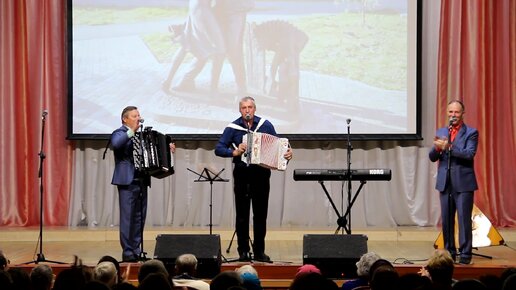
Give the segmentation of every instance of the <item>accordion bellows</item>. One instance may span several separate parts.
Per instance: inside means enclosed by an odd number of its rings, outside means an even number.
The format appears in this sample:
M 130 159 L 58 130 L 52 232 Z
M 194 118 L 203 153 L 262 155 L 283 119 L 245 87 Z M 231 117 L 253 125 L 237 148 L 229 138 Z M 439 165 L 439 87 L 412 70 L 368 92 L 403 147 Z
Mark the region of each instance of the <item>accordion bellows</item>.
M 287 138 L 281 138 L 265 133 L 253 132 L 255 133 L 251 133 L 252 137 L 248 146 L 250 146 L 250 164 L 256 164 L 268 168 L 282 171 L 286 170 L 288 161 L 284 157 L 284 155 L 287 151 L 289 147 L 289 143 Z M 248 163 L 248 158 L 245 154 L 241 156 L 243 162 Z M 247 134 L 244 134 L 242 142 L 247 144 Z

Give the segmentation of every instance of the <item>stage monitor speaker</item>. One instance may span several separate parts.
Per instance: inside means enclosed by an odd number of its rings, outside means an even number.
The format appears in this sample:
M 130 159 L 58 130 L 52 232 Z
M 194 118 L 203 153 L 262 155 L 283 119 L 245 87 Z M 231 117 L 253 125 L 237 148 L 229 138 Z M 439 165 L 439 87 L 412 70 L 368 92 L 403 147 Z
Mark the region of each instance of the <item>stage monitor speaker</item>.
M 221 264 L 221 244 L 219 235 L 205 235 L 183 234 L 164 234 L 156 236 L 156 244 L 154 252 L 154 258 L 162 261 L 168 269 L 170 274 L 174 276 L 174 268 L 176 259 L 181 255 L 187 253 L 195 255 L 198 261 L 197 272 L 196 276 L 199 278 L 213 278 L 220 272 Z
M 349 234 L 344 234 L 340 235 L 304 235 L 303 240 L 303 264 L 312 264 L 319 268 L 324 276 L 331 278 L 353 278 L 357 276 L 356 271 L 357 270 L 356 263 L 363 254 L 367 253 L 367 236 L 363 235 Z

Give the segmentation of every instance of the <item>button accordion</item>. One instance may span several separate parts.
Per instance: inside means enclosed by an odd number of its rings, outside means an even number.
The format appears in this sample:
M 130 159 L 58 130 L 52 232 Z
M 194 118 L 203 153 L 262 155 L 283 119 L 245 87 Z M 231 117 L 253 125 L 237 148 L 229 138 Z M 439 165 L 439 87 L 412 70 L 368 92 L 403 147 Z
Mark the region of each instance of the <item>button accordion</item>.
M 242 142 L 248 144 L 248 153 L 242 155 L 242 161 L 247 164 L 255 164 L 266 168 L 284 171 L 287 167 L 288 160 L 284 158 L 284 155 L 287 151 L 289 147 L 289 142 L 287 138 L 281 138 L 265 133 L 254 132 L 250 133 L 252 137 L 248 143 L 247 134 L 244 135 Z
M 135 162 L 136 169 L 142 172 L 145 172 L 151 176 L 160 179 L 174 174 L 173 154 L 171 153 L 169 145 L 172 141 L 170 136 L 161 133 L 152 129 L 152 127 L 146 127 L 143 131 L 135 133 L 135 138 L 140 142 L 139 146 L 133 146 L 134 150 L 138 150 L 140 152 L 135 152 L 134 156 L 138 156 L 141 162 Z

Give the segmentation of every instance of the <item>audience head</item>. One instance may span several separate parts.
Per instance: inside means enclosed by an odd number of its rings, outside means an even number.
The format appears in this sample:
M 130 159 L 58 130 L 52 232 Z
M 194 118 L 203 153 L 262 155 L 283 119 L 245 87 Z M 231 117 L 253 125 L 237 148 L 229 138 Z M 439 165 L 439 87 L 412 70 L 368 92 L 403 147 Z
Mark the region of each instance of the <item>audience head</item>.
M 369 276 L 369 271 L 372 264 L 381 258 L 379 255 L 373 252 L 370 252 L 363 254 L 360 259 L 356 264 L 357 268 L 357 275 L 360 277 L 368 278 Z
M 53 290 L 59 290 L 80 289 L 84 287 L 93 277 L 91 270 L 86 267 L 82 266 L 82 261 L 75 255 L 75 260 L 73 265 L 71 268 L 65 269 L 57 275 L 54 283 Z
M 305 264 L 298 268 L 297 272 L 295 276 L 296 277 L 304 275 L 311 273 L 315 273 L 321 275 L 321 270 L 314 265 L 310 264 Z
M 105 261 L 103 262 L 99 262 L 94 269 L 94 279 L 106 284 L 110 287 L 118 283 L 118 275 L 116 267 L 112 262 Z
M 98 262 L 98 263 L 105 262 L 112 262 L 114 265 L 116 269 L 118 278 L 118 283 L 120 283 L 125 280 L 125 278 L 122 272 L 121 270 L 120 272 L 120 265 L 117 259 L 112 256 L 107 255 L 102 257 L 101 257 Z
M 430 279 L 428 277 L 415 273 L 409 273 L 399 277 L 398 284 L 398 290 L 403 290 L 426 289 L 430 289 L 431 283 Z
M 477 279 L 462 279 L 464 280 L 460 280 L 453 284 L 452 289 L 455 290 L 487 290 L 487 287 Z
M 163 275 L 165 274 L 160 272 L 154 272 L 156 273 L 151 273 L 144 278 L 140 283 L 138 289 L 147 290 L 170 290 L 173 288 L 172 287 L 167 275 Z
M 262 288 L 260 280 L 257 275 L 249 272 L 245 272 L 247 273 L 240 274 L 240 276 L 242 280 L 243 287 L 248 290 L 260 290 L 264 289 Z
M 3 289 L 8 290 L 13 289 L 12 280 L 8 272 L 3 270 L 0 270 L 0 289 Z
M 2 251 L 0 249 L 0 270 L 6 270 L 8 269 L 9 261 Z
M 211 281 L 210 286 L 210 290 L 226 290 L 231 287 L 236 286 L 242 287 L 243 283 L 242 279 L 240 276 L 236 271 L 223 271 L 214 277 Z
M 289 288 L 289 290 L 322 290 L 320 289 L 329 290 L 335 290 L 339 289 L 336 283 L 331 280 L 326 278 L 320 274 L 315 272 L 308 272 L 300 275 L 296 275 Z
M 133 290 L 138 289 L 137 287 L 132 284 L 128 282 L 121 282 L 112 287 L 112 290 Z
M 512 274 L 503 281 L 503 283 L 502 290 L 511 290 L 516 289 L 516 274 Z
M 235 270 L 239 275 L 241 275 L 245 273 L 250 273 L 255 275 L 258 276 L 258 272 L 257 271 L 252 265 L 248 264 L 247 264 L 240 267 Z
M 175 264 L 175 271 L 176 275 L 184 274 L 185 273 L 191 276 L 195 276 L 198 262 L 197 258 L 192 254 L 182 254 L 176 259 Z
M 388 260 L 380 259 L 374 262 L 370 269 L 370 287 L 372 290 L 393 289 L 397 289 L 398 282 L 399 280 L 399 276 L 392 264 Z
M 83 289 L 86 290 L 110 290 L 111 288 L 106 284 L 100 281 L 94 280 L 92 280 L 87 282 Z
M 19 290 L 30 290 L 31 288 L 31 283 L 29 274 L 27 272 L 20 268 L 15 268 L 11 267 L 6 271 L 10 274 L 12 281 L 13 288 Z
M 54 281 L 54 276 L 52 268 L 48 265 L 44 264 L 39 264 L 31 270 L 30 277 L 32 286 L 34 290 L 48 290 L 52 289 L 53 279 Z
M 166 277 L 168 278 L 169 275 L 167 270 L 165 266 L 162 261 L 155 259 L 150 259 L 152 260 L 145 261 L 141 266 L 138 273 L 138 282 L 141 283 L 149 274 L 156 273 L 160 273 Z
M 502 281 L 502 283 L 510 276 L 514 274 L 516 274 L 516 268 L 514 267 L 510 267 L 508 268 L 507 268 L 501 273 L 500 278 Z
M 445 286 L 448 286 L 452 284 L 452 280 L 454 268 L 454 261 L 450 253 L 445 250 L 439 249 L 435 250 L 429 259 L 425 268 L 428 272 L 433 283 Z

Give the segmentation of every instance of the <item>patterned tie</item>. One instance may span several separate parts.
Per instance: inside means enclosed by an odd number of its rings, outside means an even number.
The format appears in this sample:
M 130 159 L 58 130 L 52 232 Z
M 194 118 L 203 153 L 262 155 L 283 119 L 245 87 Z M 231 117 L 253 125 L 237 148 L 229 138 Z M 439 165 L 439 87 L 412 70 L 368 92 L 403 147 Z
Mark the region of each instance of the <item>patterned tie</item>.
M 131 137 L 133 145 L 133 157 L 136 170 L 137 169 L 141 169 L 142 167 L 141 145 L 141 141 L 139 138 L 139 134 L 136 134 L 132 137 Z

